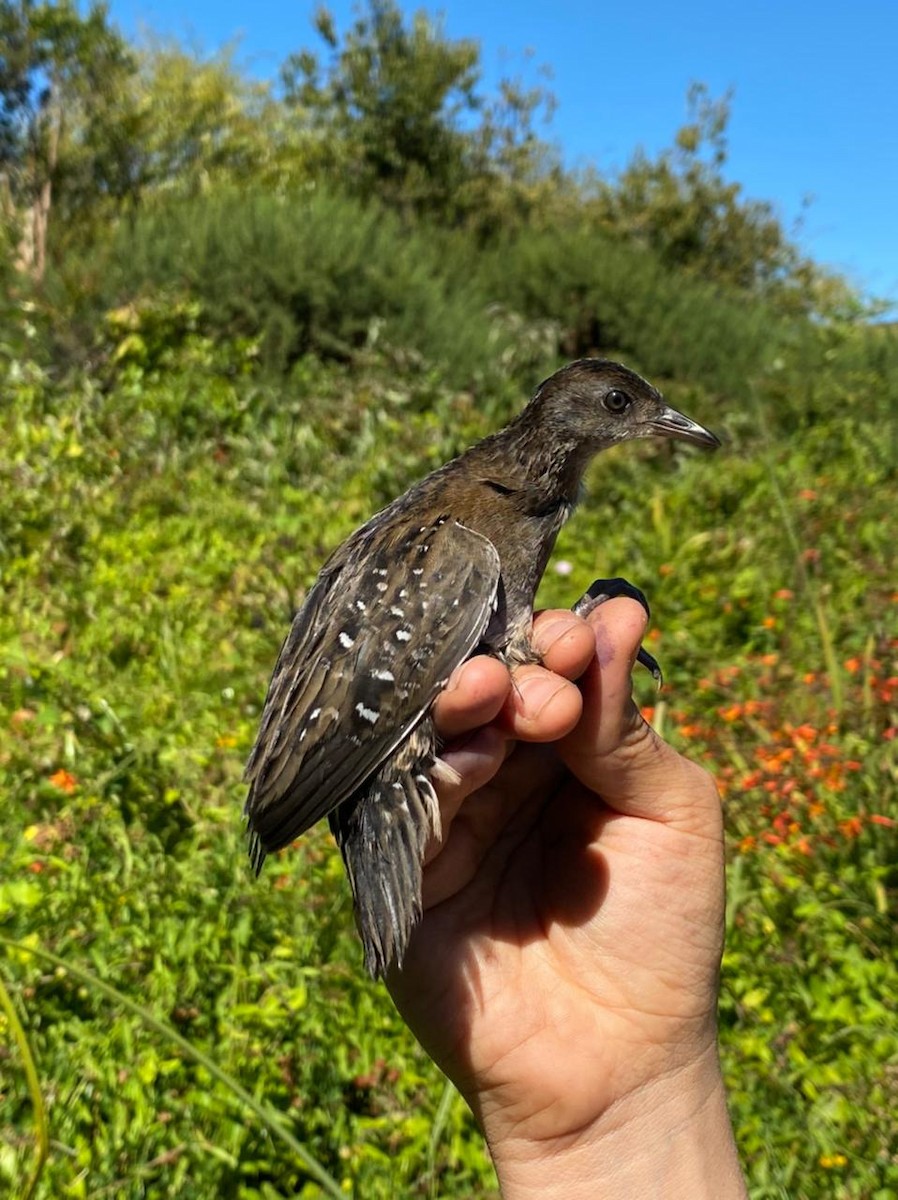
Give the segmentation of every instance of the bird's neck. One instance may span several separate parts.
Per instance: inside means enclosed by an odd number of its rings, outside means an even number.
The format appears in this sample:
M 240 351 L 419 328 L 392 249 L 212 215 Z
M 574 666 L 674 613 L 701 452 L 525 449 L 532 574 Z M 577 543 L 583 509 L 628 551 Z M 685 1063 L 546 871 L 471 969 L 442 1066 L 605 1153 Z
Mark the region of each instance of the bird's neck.
M 495 485 L 530 497 L 533 505 L 542 507 L 573 506 L 579 497 L 584 473 L 590 460 L 600 447 L 585 446 L 582 440 L 548 436 L 545 428 L 527 417 L 527 409 L 507 426 L 472 449 L 478 461 L 472 464 Z

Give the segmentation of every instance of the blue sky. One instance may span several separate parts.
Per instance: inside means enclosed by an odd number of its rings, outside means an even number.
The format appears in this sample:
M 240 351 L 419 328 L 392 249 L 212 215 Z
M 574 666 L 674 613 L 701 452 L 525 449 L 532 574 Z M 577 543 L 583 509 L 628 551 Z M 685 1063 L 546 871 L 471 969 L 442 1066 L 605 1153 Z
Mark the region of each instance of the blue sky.
M 558 108 L 545 136 L 558 143 L 568 165 L 591 162 L 604 172 L 623 166 L 638 145 L 650 154 L 669 145 L 686 116 L 685 95 L 691 81 L 704 81 L 715 96 L 734 89 L 727 176 L 742 183 L 747 196 L 771 201 L 788 230 L 802 217 L 796 240 L 816 260 L 839 269 L 868 294 L 898 301 L 898 1 L 858 0 L 850 5 L 829 0 L 762 0 L 733 6 L 709 0 L 642 0 L 638 3 L 602 0 L 524 0 L 502 4 L 481 0 L 457 0 L 442 5 L 400 2 L 403 8 L 442 14 L 448 36 L 476 38 L 481 44 L 485 86 L 505 75 L 536 79 L 533 63 L 550 67 Z M 112 0 L 111 16 L 132 37 L 143 27 L 187 41 L 208 52 L 239 38 L 238 59 L 259 77 L 274 77 L 287 54 L 318 41 L 310 25 L 317 3 L 263 0 L 194 0 L 187 11 L 180 0 Z M 351 0 L 332 0 L 329 6 L 342 30 L 353 17 Z

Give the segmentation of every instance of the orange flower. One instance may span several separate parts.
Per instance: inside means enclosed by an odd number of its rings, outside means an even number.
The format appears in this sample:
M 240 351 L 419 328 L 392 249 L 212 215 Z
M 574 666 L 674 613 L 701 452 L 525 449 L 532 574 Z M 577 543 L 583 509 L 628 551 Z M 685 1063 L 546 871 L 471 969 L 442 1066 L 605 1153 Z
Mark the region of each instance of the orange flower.
M 752 835 L 747 835 L 740 840 L 739 847 L 740 852 L 744 853 L 755 849 L 756 845 L 756 837 Z
M 893 828 L 898 825 L 898 821 L 886 816 L 878 814 L 871 814 L 868 819 L 872 823 L 888 828 Z
M 816 738 L 818 732 L 816 728 L 808 723 L 804 723 L 791 729 L 794 738 L 803 742 L 812 743 Z
M 772 629 L 776 627 L 776 619 L 772 616 L 768 616 L 762 619 L 762 624 L 763 628 L 768 629 Z
M 650 705 L 641 708 L 640 712 L 647 724 L 651 724 L 654 718 L 655 712 L 655 707 Z
M 679 727 L 679 733 L 685 738 L 692 738 L 698 736 L 702 733 L 702 727 L 698 724 L 684 724 Z
M 63 769 L 58 769 L 49 779 L 49 783 L 54 787 L 67 794 L 71 794 L 77 789 L 78 783 L 77 779 L 69 772 Z
M 862 660 L 858 657 L 855 656 L 845 661 L 844 667 L 847 672 L 855 675 L 862 665 Z
M 803 488 L 798 493 L 798 498 L 804 501 L 815 501 L 818 497 L 818 493 L 816 490 L 809 488 Z
M 774 593 L 774 599 L 789 601 L 794 598 L 794 592 L 790 589 L 786 588 L 782 588 Z
M 860 817 L 856 816 L 839 822 L 838 827 L 841 833 L 846 837 L 851 838 L 859 836 L 862 830 L 862 821 Z
M 809 685 L 815 683 L 817 678 L 816 673 L 812 672 L 806 672 L 802 677 L 802 682 Z

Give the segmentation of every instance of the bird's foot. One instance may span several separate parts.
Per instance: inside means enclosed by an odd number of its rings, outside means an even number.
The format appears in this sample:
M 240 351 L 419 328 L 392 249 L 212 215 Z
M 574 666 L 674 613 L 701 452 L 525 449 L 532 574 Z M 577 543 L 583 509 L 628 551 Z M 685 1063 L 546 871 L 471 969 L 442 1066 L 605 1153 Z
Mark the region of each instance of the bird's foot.
M 585 618 L 600 605 L 610 600 L 624 596 L 637 601 L 650 617 L 650 608 L 645 594 L 638 588 L 621 577 L 608 579 L 597 579 L 593 583 L 573 606 L 573 610 L 576 614 Z M 662 672 L 659 663 L 644 647 L 640 646 L 636 659 L 650 671 L 660 689 L 663 682 Z

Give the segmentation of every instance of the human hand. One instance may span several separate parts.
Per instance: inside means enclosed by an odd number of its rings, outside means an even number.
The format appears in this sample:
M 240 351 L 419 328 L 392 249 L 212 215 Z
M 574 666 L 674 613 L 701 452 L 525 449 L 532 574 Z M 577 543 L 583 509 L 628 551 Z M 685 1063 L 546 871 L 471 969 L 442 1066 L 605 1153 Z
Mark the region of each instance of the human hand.
M 510 688 L 508 673 L 495 659 L 474 659 L 461 668 L 434 709 L 438 728 L 449 741 L 443 757 L 459 774 L 458 782 L 439 785 L 444 836 L 428 853 L 424 882 L 425 915 L 413 937 L 403 968 L 390 974 L 389 985 L 400 1010 L 427 1050 L 466 1095 L 487 1136 L 505 1196 L 685 1195 L 721 1199 L 745 1195 L 732 1144 L 716 1053 L 716 992 L 723 933 L 722 821 L 716 788 L 708 773 L 680 756 L 646 725 L 630 698 L 630 673 L 646 623 L 642 607 L 628 599 L 605 603 L 585 621 L 569 613 L 543 613 L 533 633 L 546 665 L 520 667 Z

